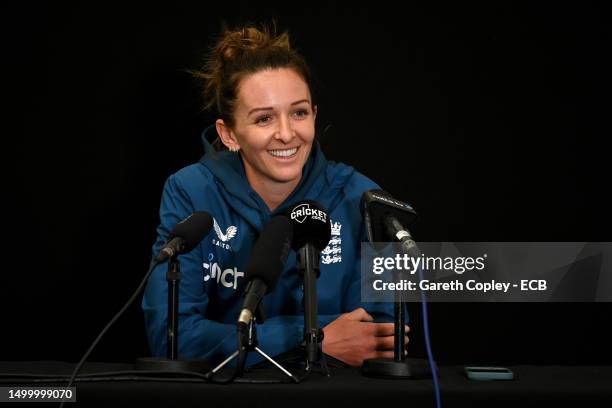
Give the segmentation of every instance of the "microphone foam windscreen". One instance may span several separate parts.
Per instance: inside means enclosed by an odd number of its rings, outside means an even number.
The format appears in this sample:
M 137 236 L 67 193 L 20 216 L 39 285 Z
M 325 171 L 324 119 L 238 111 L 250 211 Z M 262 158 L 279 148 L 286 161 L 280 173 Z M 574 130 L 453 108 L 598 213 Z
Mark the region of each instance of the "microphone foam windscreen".
M 328 245 L 331 235 L 331 227 L 329 218 L 326 210 L 320 203 L 310 200 L 304 200 L 292 207 L 287 213 L 289 218 L 292 220 L 294 228 L 294 238 L 292 246 L 294 250 L 298 250 L 308 243 L 313 245 L 317 250 L 321 251 Z
M 213 221 L 211 215 L 204 211 L 196 211 L 186 218 L 177 224 L 171 232 L 168 240 L 177 237 L 182 238 L 185 242 L 181 252 L 183 253 L 187 253 L 194 249 L 199 243 L 208 233 L 212 229 Z
M 273 289 L 279 279 L 287 260 L 288 255 L 291 249 L 291 242 L 293 238 L 293 226 L 290 220 L 284 215 L 279 215 L 271 218 L 260 234 L 254 246 L 248 263 L 245 272 L 245 279 L 250 280 L 257 277 L 262 279 L 266 283 L 267 289 L 267 293 Z

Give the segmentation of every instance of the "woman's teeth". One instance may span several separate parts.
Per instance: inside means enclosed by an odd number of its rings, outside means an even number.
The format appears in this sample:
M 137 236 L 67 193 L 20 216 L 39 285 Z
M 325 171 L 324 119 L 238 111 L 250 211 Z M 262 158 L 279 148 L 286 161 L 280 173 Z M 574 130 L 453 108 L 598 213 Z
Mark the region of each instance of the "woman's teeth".
M 284 150 L 269 150 L 270 154 L 276 157 L 287 157 L 291 156 L 296 153 L 297 149 L 297 147 L 295 148 Z

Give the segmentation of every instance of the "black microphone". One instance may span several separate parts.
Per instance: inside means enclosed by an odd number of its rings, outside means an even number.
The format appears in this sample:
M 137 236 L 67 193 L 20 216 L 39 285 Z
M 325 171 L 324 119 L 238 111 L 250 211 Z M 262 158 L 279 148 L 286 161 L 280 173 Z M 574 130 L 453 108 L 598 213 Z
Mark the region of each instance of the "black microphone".
M 368 237 L 371 242 L 379 242 L 391 239 L 396 240 L 400 242 L 403 250 L 409 255 L 413 257 L 421 256 L 418 248 L 406 226 L 412 223 L 416 219 L 417 214 L 411 206 L 395 199 L 389 194 L 382 189 L 366 191 L 362 197 L 362 202 L 364 206 L 365 220 Z
M 293 236 L 293 227 L 291 222 L 285 215 L 278 215 L 271 219 L 262 231 L 253 248 L 251 256 L 245 271 L 245 278 L 248 282 L 245 292 L 245 298 L 242 310 L 238 319 L 238 326 L 245 326 L 249 324 L 255 314 L 260 303 L 264 296 L 273 290 L 279 279 L 291 249 L 291 243 Z
M 180 254 L 187 253 L 194 249 L 198 244 L 209 232 L 213 225 L 213 221 L 211 215 L 204 211 L 196 211 L 176 225 L 171 232 L 167 242 L 161 250 L 159 251 L 154 260 L 158 264 L 168 259 L 173 258 Z
M 420 252 L 410 233 L 406 227 L 416 219 L 417 215 L 414 209 L 409 205 L 395 199 L 384 190 L 368 190 L 362 195 L 362 200 L 368 237 L 370 242 L 383 242 L 389 240 L 396 240 L 401 242 L 402 251 L 414 258 L 420 256 Z M 362 374 L 370 376 L 388 378 L 419 378 L 431 376 L 435 366 L 429 368 L 426 360 L 421 359 L 407 358 L 405 354 L 405 303 L 401 292 L 395 292 L 394 313 L 394 355 L 392 359 L 387 358 L 369 359 L 364 360 L 362 368 Z M 426 304 L 423 296 L 423 310 L 426 317 Z M 422 270 L 419 268 L 419 275 L 422 280 Z
M 317 293 L 316 280 L 320 274 L 320 252 L 328 245 L 331 235 L 331 224 L 326 210 L 319 202 L 308 200 L 299 203 L 291 208 L 288 212 L 289 218 L 293 221 L 294 231 L 293 248 L 298 254 L 298 269 L 304 280 L 303 290 L 304 294 L 304 335 L 307 364 L 307 371 L 314 364 L 321 360 L 322 352 L 321 346 L 323 338 L 323 331 L 319 328 L 318 321 Z
M 319 251 L 321 251 L 328 245 L 331 235 L 331 224 L 325 208 L 318 202 L 311 200 L 305 200 L 293 206 L 287 213 L 293 223 L 294 231 L 294 236 L 292 248 L 296 251 L 309 244 Z
M 362 197 L 362 204 L 364 208 L 365 221 L 369 242 L 376 242 L 386 241 L 390 239 L 400 241 L 403 251 L 412 257 L 420 257 L 420 251 L 409 232 L 405 226 L 413 222 L 417 215 L 411 206 L 395 199 L 385 191 L 378 189 L 366 191 Z M 396 292 L 396 300 L 394 306 L 394 357 L 392 361 L 372 359 L 364 361 L 364 371 L 378 375 L 403 376 L 406 369 L 404 352 L 405 348 L 405 328 L 404 324 L 405 318 L 405 313 L 402 296 Z

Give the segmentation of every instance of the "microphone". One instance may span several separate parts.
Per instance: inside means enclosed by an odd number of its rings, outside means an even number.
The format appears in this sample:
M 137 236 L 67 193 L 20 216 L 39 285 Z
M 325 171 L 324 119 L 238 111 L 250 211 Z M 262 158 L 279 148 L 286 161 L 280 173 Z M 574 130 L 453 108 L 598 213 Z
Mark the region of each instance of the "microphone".
M 405 226 L 410 224 L 416 219 L 417 214 L 411 206 L 395 199 L 385 191 L 380 189 L 366 191 L 362 197 L 362 202 L 364 206 L 365 220 L 368 237 L 371 242 L 378 242 L 386 240 L 390 238 L 400 242 L 403 250 L 411 257 L 416 257 L 420 256 L 420 252 L 409 231 Z
M 307 245 L 312 245 L 316 250 L 321 251 L 327 246 L 331 236 L 331 224 L 325 208 L 318 202 L 311 200 L 305 200 L 292 207 L 287 213 L 293 223 L 294 231 L 294 239 L 291 248 L 297 251 Z
M 166 335 L 167 341 L 167 358 L 139 358 L 136 362 L 136 369 L 163 371 L 194 372 L 204 372 L 210 366 L 206 360 L 178 360 L 178 283 L 180 279 L 180 272 L 178 266 L 178 261 L 174 259 L 176 255 L 189 252 L 198 244 L 211 229 L 213 223 L 211 215 L 203 211 L 199 211 L 192 214 L 177 224 L 170 233 L 168 241 L 156 256 L 152 259 L 147 272 L 136 290 L 127 302 L 102 330 L 77 364 L 70 377 L 67 388 L 71 387 L 86 360 L 102 338 L 117 320 L 137 298 L 145 287 L 156 266 L 170 257 L 169 270 L 166 276 L 168 283 L 168 314 Z M 60 406 L 64 405 L 63 399 Z
M 315 201 L 307 200 L 297 204 L 287 212 L 294 225 L 294 239 L 292 245 L 293 249 L 298 253 L 298 269 L 304 280 L 303 290 L 304 296 L 304 335 L 307 367 L 309 371 L 313 365 L 321 361 L 322 349 L 323 331 L 319 328 L 318 317 L 317 292 L 316 280 L 320 274 L 319 260 L 321 251 L 327 246 L 331 236 L 331 224 L 327 212 L 321 204 Z
M 245 292 L 245 298 L 242 310 L 238 319 L 238 325 L 244 327 L 248 325 L 254 316 L 263 297 L 274 289 L 285 265 L 291 248 L 291 243 L 293 236 L 293 227 L 291 222 L 285 215 L 278 215 L 271 219 L 262 231 L 253 248 L 251 256 L 245 271 L 245 278 L 248 282 Z
M 213 223 L 211 215 L 204 211 L 196 211 L 176 225 L 171 232 L 167 242 L 161 250 L 159 251 L 154 260 L 156 264 L 161 263 L 170 258 L 173 258 L 180 254 L 187 253 L 194 249 L 197 244 L 206 236 L 212 227 Z
M 405 226 L 416 220 L 417 214 L 411 206 L 395 199 L 385 191 L 378 189 L 366 191 L 362 197 L 362 204 L 364 208 L 365 221 L 369 242 L 376 242 L 386 241 L 390 239 L 399 241 L 403 251 L 411 257 L 420 257 L 420 252 L 410 233 Z M 365 359 L 362 370 L 366 375 L 403 378 L 423 375 L 427 372 L 427 366 L 421 361 L 412 360 L 409 362 L 404 354 L 405 347 L 404 304 L 401 294 L 397 292 L 394 307 L 394 359 Z

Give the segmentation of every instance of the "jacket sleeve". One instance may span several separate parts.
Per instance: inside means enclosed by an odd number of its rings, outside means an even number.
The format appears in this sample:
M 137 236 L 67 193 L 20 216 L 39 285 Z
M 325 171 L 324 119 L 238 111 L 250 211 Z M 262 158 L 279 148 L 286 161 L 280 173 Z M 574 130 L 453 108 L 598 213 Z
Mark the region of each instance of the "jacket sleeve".
M 205 358 L 215 361 L 219 361 L 231 355 L 237 348 L 237 332 L 235 324 L 221 323 L 204 318 L 209 301 L 202 284 L 202 250 L 199 244 L 192 252 L 179 256 L 182 276 L 179 297 L 179 357 L 184 358 Z M 166 356 L 167 300 L 167 283 L 166 279 L 167 263 L 156 266 L 147 285 L 142 302 L 147 336 L 152 356 Z M 259 346 L 263 351 L 272 356 L 291 349 L 299 345 L 303 339 L 303 316 L 275 316 L 267 319 L 264 324 L 257 327 Z M 160 207 L 160 224 L 157 230 L 157 239 L 153 249 L 155 255 L 167 240 L 170 230 L 179 222 L 192 213 L 194 209 L 188 195 L 181 187 L 176 175 L 170 177 L 165 184 Z M 335 319 L 337 315 L 319 315 L 321 327 Z M 250 353 L 246 365 L 251 365 L 262 360 L 258 353 Z

